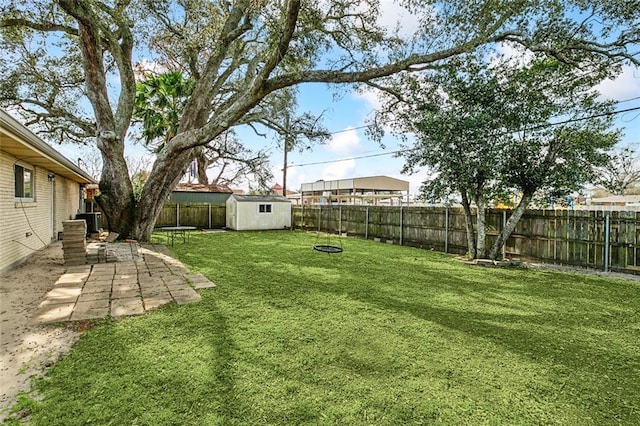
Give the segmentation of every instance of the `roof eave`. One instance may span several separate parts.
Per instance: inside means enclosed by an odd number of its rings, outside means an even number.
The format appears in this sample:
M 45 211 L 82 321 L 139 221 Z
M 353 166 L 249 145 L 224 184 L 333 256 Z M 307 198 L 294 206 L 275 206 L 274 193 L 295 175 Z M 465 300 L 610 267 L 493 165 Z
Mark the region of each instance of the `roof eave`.
M 2 109 L 0 109 L 0 122 L 1 126 L 0 139 L 0 149 L 25 161 L 48 169 L 64 177 L 80 183 L 97 183 L 92 177 L 37 136 L 30 130 Z M 35 155 L 24 158 L 23 154 L 25 149 L 31 151 Z

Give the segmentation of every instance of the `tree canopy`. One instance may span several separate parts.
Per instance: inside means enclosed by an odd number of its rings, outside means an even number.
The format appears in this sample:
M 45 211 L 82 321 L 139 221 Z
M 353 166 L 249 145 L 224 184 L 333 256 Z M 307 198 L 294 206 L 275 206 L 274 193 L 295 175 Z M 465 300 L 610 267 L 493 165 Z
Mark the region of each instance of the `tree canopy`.
M 493 49 L 505 41 L 574 66 L 607 67 L 614 71 L 622 60 L 638 62 L 634 52 L 628 50 L 638 42 L 640 29 L 637 2 L 535 0 L 525 2 L 505 0 L 433 1 L 397 0 L 420 21 L 413 34 L 400 33 L 397 26 L 385 24 L 380 0 L 309 1 L 305 0 L 152 0 L 4 0 L 0 7 L 1 48 L 5 53 L 0 60 L 0 104 L 22 113 L 27 124 L 52 140 L 94 141 L 103 156 L 99 201 L 110 228 L 124 235 L 147 240 L 164 201 L 192 158 L 194 149 L 205 145 L 233 127 L 263 119 L 265 102 L 280 91 L 304 83 L 360 84 L 385 90 L 387 77 L 456 67 L 463 56 L 482 49 Z M 186 103 L 175 134 L 158 154 L 139 200 L 135 199 L 124 156 L 126 138 L 132 122 L 136 88 L 136 63 L 147 62 L 182 72 L 195 83 Z
M 469 252 L 474 257 L 488 257 L 495 259 L 525 209 L 537 193 L 565 195 L 580 188 L 593 178 L 594 167 L 603 165 L 607 159 L 607 152 L 619 140 L 619 133 L 612 129 L 611 102 L 600 101 L 593 87 L 608 73 L 595 70 L 578 70 L 553 58 L 533 58 L 530 63 L 520 66 L 504 63 L 482 67 L 473 62 L 465 70 L 421 78 L 412 93 L 410 106 L 397 116 L 404 129 L 415 133 L 417 141 L 414 148 L 406 151 L 406 169 L 410 171 L 417 166 L 428 166 L 434 175 L 422 188 L 429 196 L 438 197 L 455 193 L 459 195 L 465 211 Z M 493 201 L 504 193 L 517 197 L 520 201 L 488 253 L 486 247 L 485 209 Z M 471 209 L 472 201 L 476 209 L 475 233 Z

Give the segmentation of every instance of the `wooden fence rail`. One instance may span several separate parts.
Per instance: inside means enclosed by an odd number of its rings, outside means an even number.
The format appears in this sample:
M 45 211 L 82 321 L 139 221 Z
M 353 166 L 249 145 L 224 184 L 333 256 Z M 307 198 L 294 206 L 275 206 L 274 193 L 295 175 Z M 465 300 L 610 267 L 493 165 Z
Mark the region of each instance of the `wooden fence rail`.
M 598 269 L 640 273 L 640 212 L 629 211 L 527 210 L 505 246 L 503 253 L 506 257 L 517 257 Z M 334 206 L 292 206 L 292 223 L 295 228 L 336 233 L 340 232 L 369 239 L 374 239 L 451 253 L 464 254 L 467 250 L 464 214 L 461 208 L 332 205 Z M 195 226 L 199 228 L 223 228 L 226 224 L 226 208 L 225 204 L 167 203 L 163 208 L 156 223 L 156 227 L 171 226 Z M 487 210 L 487 246 L 491 245 L 501 230 L 511 211 L 506 210 Z
M 225 227 L 226 223 L 226 204 L 188 203 L 166 203 L 163 207 L 159 216 L 156 222 L 156 227 L 173 226 L 194 226 L 200 228 L 212 229 Z
M 504 256 L 525 258 L 598 269 L 640 273 L 640 212 L 630 211 L 603 211 L 529 210 L 524 215 L 503 249 Z M 431 207 L 334 205 L 330 206 L 292 206 L 293 227 L 335 233 L 341 232 L 370 239 L 379 239 L 399 244 L 426 248 L 451 253 L 464 254 L 467 250 L 464 211 L 460 208 L 439 208 Z M 489 248 L 500 232 L 511 211 L 504 210 L 488 210 L 487 215 L 487 231 Z

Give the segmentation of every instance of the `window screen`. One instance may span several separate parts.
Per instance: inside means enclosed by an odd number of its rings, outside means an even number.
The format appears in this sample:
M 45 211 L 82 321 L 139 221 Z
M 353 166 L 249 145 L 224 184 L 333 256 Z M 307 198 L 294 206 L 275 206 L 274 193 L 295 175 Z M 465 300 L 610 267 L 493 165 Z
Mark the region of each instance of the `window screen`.
M 259 213 L 271 213 L 272 211 L 272 205 L 270 204 L 259 204 Z
M 14 165 L 15 187 L 15 198 L 33 198 L 33 171 L 24 167 L 19 165 Z

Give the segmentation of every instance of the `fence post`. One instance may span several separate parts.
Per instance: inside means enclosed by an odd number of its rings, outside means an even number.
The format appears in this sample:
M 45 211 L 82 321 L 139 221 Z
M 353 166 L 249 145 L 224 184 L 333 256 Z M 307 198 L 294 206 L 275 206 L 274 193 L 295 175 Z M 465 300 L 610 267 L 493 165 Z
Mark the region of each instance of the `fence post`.
M 341 235 L 342 233 L 342 205 L 340 205 L 339 208 L 339 216 L 338 227 L 339 225 L 338 235 Z
M 304 214 L 304 203 L 302 203 L 301 220 L 301 227 L 303 230 L 306 229 L 306 224 Z
M 399 244 L 402 245 L 403 245 L 403 205 L 400 205 L 400 229 Z
M 553 211 L 554 221 L 554 232 L 553 253 L 553 257 L 554 263 L 557 263 L 557 259 L 558 231 L 558 213 L 557 211 Z
M 504 260 L 506 257 L 506 245 L 507 241 L 506 239 L 503 243 L 502 248 L 502 259 Z M 503 210 L 503 218 L 502 227 L 501 234 L 502 232 L 506 226 L 506 210 Z
M 208 229 L 210 229 L 212 228 L 211 224 L 212 220 L 211 211 L 211 205 L 212 204 L 208 203 Z
M 179 218 L 180 214 L 180 212 L 179 203 L 176 203 L 176 226 L 180 226 Z
M 605 218 L 605 230 L 604 253 L 604 271 L 607 272 L 609 271 L 609 255 L 610 233 L 610 217 L 609 213 L 606 213 Z
M 369 215 L 369 206 L 366 207 L 365 222 L 365 239 L 368 239 L 368 233 Z
M 449 214 L 448 207 L 445 207 L 445 238 L 444 243 L 445 253 L 448 253 L 448 241 L 449 221 Z

